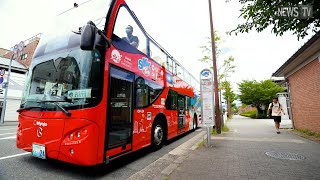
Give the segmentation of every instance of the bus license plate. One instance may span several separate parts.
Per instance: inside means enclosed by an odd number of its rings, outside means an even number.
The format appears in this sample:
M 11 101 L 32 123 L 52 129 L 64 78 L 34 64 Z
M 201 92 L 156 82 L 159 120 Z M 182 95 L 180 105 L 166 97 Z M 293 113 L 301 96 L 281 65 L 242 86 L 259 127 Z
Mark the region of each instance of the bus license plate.
M 46 155 L 45 146 L 43 145 L 36 144 L 32 144 L 32 155 L 34 156 L 42 159 L 46 159 Z

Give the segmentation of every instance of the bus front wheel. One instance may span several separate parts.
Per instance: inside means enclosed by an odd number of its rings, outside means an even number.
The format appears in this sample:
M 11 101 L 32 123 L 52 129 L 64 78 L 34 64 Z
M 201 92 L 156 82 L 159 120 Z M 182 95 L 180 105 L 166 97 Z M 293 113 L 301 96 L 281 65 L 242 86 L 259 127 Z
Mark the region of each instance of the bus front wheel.
M 163 144 L 164 140 L 164 132 L 165 134 L 164 130 L 163 125 L 160 121 L 156 121 L 153 126 L 152 131 L 152 148 L 153 150 L 157 150 L 161 148 Z

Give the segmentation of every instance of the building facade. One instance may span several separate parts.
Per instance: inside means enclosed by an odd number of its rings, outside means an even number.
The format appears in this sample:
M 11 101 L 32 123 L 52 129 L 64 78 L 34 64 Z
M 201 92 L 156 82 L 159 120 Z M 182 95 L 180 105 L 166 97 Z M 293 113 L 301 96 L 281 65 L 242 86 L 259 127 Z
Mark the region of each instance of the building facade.
M 299 129 L 305 129 L 310 130 L 314 132 L 320 133 L 320 75 L 320 32 L 318 32 L 306 43 L 288 60 L 272 75 L 278 77 L 284 77 L 287 85 L 290 102 L 293 124 L 294 128 Z
M 1 114 L 3 103 L 5 91 L 8 90 L 7 97 L 6 109 L 5 113 L 5 117 L 4 122 L 11 121 L 17 121 L 17 119 L 18 113 L 16 112 L 20 105 L 26 77 L 26 74 L 27 70 L 25 66 L 18 62 L 14 60 L 12 61 L 10 77 L 10 81 L 7 89 L 4 85 L 7 82 L 9 65 L 10 63 L 10 59 L 0 57 L 0 69 L 3 73 L 0 76 L 0 114 Z
M 17 57 L 17 61 L 22 64 L 28 69 L 31 63 L 34 52 L 40 40 L 41 34 L 38 34 L 24 41 L 25 46 L 23 52 L 19 54 L 19 57 Z M 7 53 L 2 57 L 9 59 L 12 57 L 13 52 L 11 51 Z

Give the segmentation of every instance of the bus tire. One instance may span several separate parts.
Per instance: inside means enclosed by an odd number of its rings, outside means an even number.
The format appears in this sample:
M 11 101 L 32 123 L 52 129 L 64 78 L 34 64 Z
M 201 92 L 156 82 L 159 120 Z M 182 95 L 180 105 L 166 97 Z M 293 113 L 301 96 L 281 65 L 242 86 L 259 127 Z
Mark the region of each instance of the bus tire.
M 160 122 L 162 121 L 155 121 L 152 127 L 151 140 L 151 144 L 152 150 L 156 151 L 157 150 L 161 149 L 165 140 L 165 133 L 164 125 Z

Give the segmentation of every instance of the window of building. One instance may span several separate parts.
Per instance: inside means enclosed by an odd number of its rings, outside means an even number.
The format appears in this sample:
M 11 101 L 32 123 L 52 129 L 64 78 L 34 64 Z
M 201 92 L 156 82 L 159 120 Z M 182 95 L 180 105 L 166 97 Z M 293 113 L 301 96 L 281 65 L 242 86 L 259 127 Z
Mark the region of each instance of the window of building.
M 28 56 L 28 54 L 27 53 L 23 53 L 21 56 L 21 60 L 23 60 L 27 58 Z
M 127 43 L 128 43 L 142 52 L 146 54 L 147 53 L 146 48 L 146 41 L 147 43 L 146 37 L 143 32 L 137 24 L 136 22 L 129 12 L 126 7 L 121 7 L 118 13 L 113 33 L 114 34 L 119 37 Z

